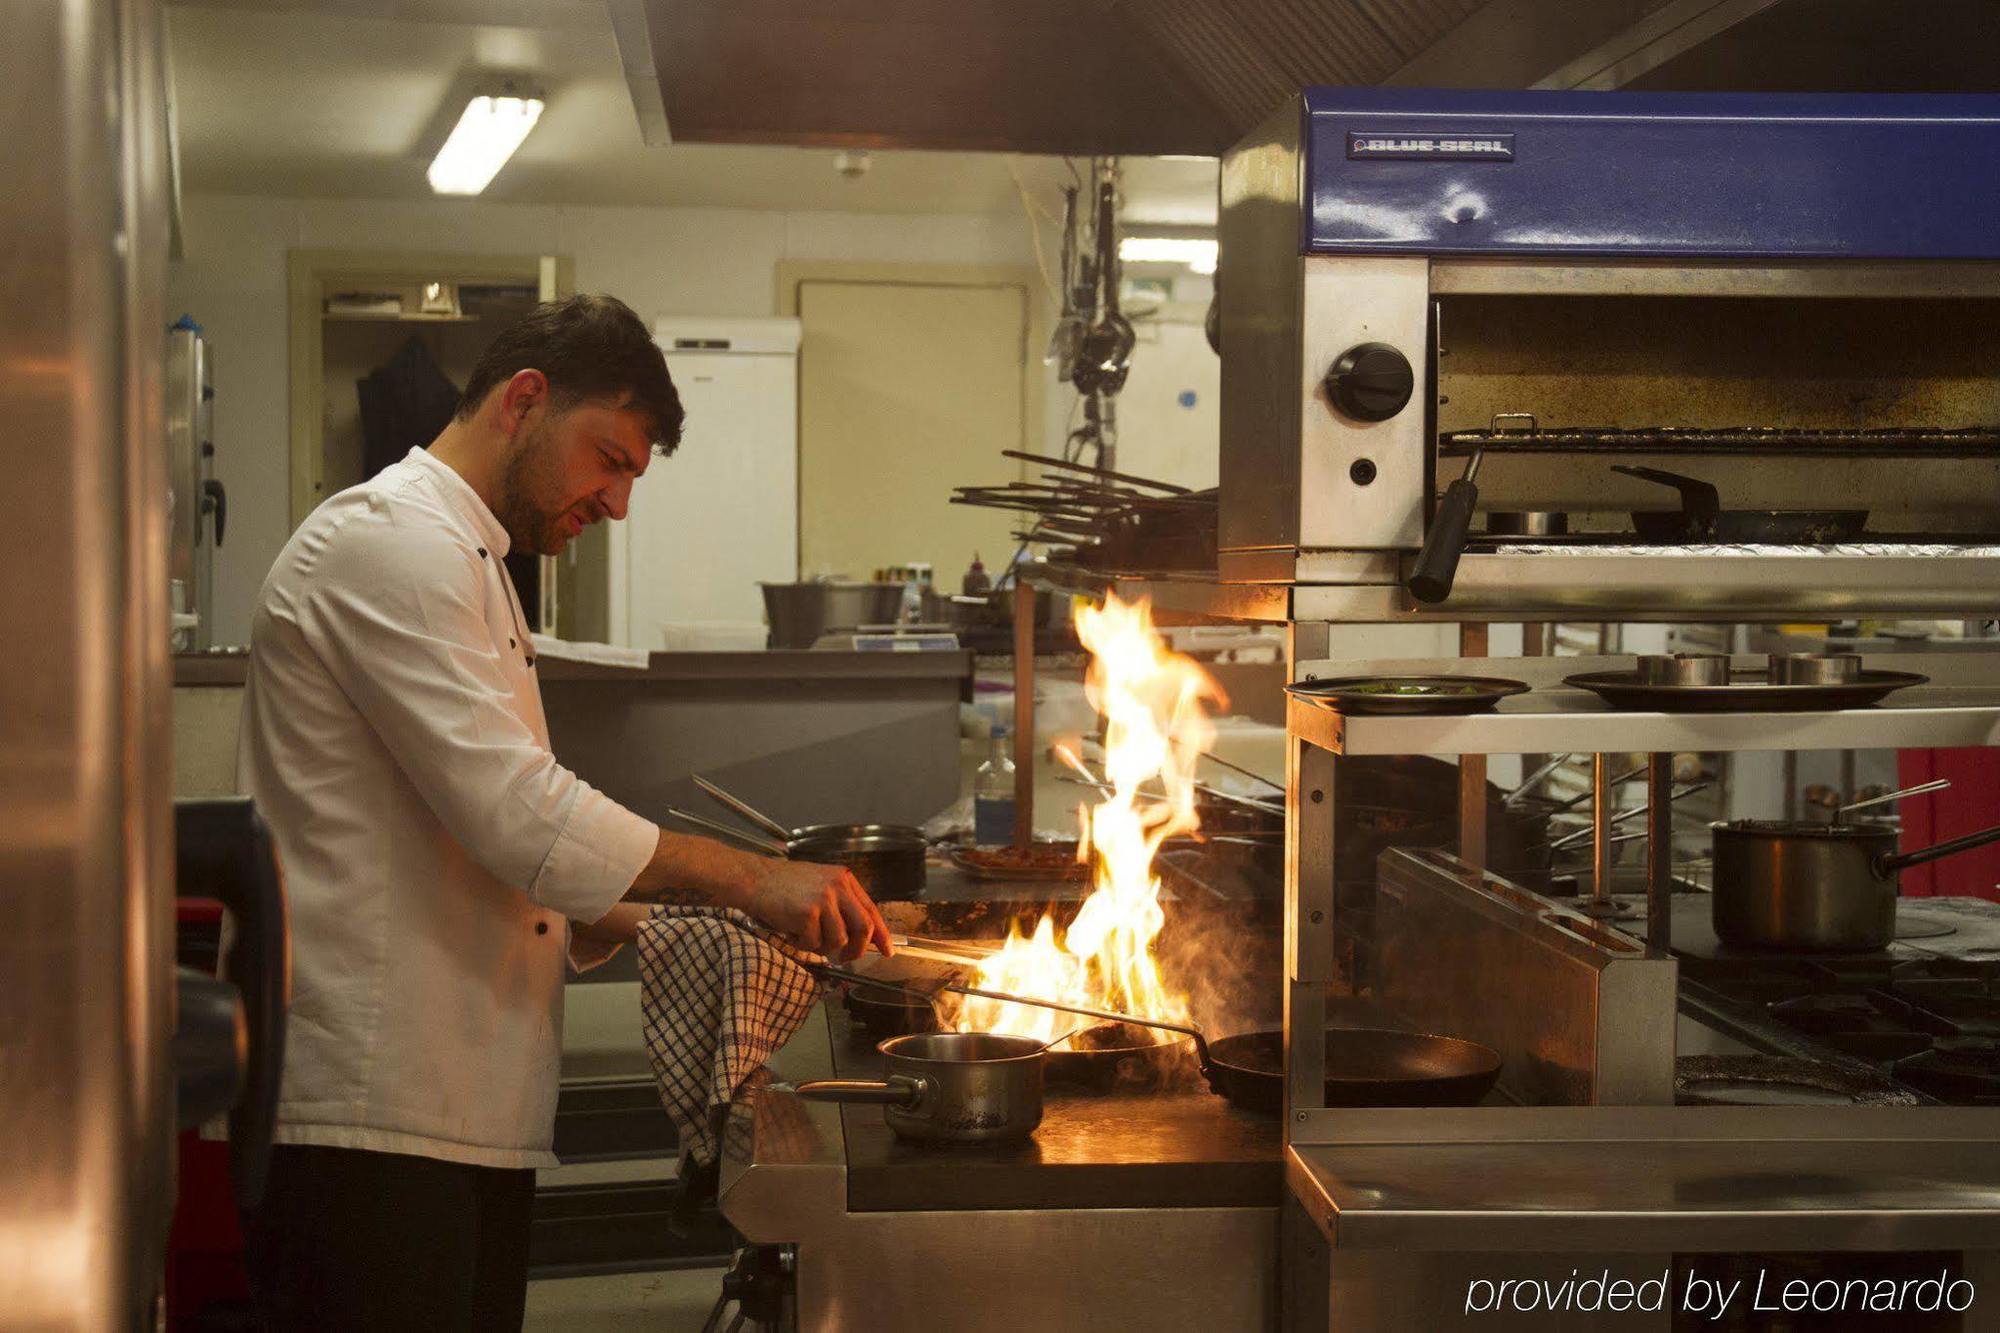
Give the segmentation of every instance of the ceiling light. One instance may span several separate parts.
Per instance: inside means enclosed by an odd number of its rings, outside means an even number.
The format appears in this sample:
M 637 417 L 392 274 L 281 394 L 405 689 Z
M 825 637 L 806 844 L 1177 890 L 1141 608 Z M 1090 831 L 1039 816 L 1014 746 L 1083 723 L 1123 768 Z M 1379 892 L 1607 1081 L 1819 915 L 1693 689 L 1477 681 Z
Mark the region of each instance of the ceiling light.
M 483 95 L 473 97 L 427 170 L 430 187 L 438 194 L 477 195 L 486 187 L 531 131 L 543 110 L 544 102 L 539 96 Z
M 1185 264 L 1194 274 L 1211 275 L 1216 271 L 1219 249 L 1218 241 L 1210 238 L 1167 236 L 1129 235 L 1121 240 L 1119 251 L 1121 260 L 1128 263 L 1162 263 Z

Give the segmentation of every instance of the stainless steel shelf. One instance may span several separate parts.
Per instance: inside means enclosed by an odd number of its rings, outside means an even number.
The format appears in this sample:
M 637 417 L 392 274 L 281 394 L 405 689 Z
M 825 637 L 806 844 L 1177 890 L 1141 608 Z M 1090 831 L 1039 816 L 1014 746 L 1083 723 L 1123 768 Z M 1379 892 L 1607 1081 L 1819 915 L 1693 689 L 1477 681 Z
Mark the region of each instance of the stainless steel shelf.
M 1097 597 L 1114 588 L 1124 600 L 1146 597 L 1159 612 L 1216 621 L 1278 623 L 1291 619 L 1292 585 L 1280 583 L 1223 583 L 1211 576 L 1179 573 L 1117 574 L 1038 562 L 1024 567 L 1023 575 L 1033 586 Z
M 1913 687 L 1878 707 L 1815 713 L 1673 713 L 1612 711 L 1587 691 L 1563 688 L 1537 690 L 1505 701 L 1492 713 L 1460 717 L 1345 717 L 1296 700 L 1288 700 L 1288 728 L 1300 739 L 1334 753 L 1348 755 L 1792 751 L 1829 749 L 1986 747 L 2000 745 L 2000 687 L 1926 687 Z

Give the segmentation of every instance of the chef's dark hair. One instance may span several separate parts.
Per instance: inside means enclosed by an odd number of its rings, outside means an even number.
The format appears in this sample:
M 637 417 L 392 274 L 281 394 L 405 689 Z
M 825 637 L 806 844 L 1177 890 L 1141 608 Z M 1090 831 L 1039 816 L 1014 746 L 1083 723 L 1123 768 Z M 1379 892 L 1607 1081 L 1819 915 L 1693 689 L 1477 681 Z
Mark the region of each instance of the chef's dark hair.
M 467 381 L 455 416 L 469 420 L 490 392 L 524 369 L 535 369 L 547 376 L 553 402 L 564 409 L 586 399 L 621 401 L 647 418 L 654 447 L 662 454 L 671 454 L 679 443 L 685 414 L 661 351 L 634 310 L 613 296 L 581 294 L 538 305 L 530 314 L 501 333 L 483 353 Z

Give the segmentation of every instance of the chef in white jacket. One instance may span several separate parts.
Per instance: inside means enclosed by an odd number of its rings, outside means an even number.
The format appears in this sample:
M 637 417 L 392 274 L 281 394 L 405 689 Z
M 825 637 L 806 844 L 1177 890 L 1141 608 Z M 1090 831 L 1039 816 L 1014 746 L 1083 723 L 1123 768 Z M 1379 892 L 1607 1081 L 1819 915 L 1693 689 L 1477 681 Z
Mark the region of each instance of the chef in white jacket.
M 502 559 L 512 549 L 555 555 L 592 522 L 624 518 L 632 484 L 679 440 L 683 412 L 660 351 L 635 313 L 611 297 L 581 296 L 543 306 L 495 340 L 472 373 L 456 416 L 432 444 L 322 504 L 288 541 L 262 588 L 255 614 L 238 768 L 279 846 L 291 909 L 294 990 L 269 1187 L 246 1235 L 253 1291 L 271 1329 L 500 1329 L 521 1325 L 534 1168 L 550 1164 L 565 968 L 631 933 L 629 916 L 663 895 L 738 907 L 812 948 L 845 958 L 889 943 L 881 915 L 847 870 L 767 859 L 659 828 L 592 789 L 551 755 L 528 628 Z

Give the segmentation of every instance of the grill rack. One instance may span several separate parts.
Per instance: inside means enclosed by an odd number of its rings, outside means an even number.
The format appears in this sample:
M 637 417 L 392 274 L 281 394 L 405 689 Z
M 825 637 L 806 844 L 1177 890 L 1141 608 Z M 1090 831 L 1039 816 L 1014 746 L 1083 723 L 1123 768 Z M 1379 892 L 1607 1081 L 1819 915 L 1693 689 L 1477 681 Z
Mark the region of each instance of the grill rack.
M 1551 427 L 1530 426 L 1449 432 L 1439 437 L 1439 456 L 1460 458 L 1480 449 L 1491 453 L 1618 454 L 1641 452 L 1726 456 L 1849 456 L 1860 451 L 1905 457 L 1944 458 L 2000 457 L 2000 427 L 1831 429 L 1775 427 Z

